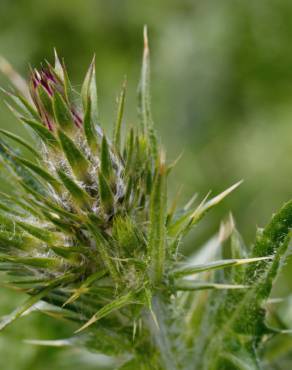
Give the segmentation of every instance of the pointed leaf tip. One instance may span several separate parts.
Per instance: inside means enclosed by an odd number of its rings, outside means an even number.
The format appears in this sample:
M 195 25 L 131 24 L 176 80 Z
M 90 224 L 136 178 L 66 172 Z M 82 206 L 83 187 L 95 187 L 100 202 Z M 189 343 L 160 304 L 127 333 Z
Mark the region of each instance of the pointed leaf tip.
M 202 218 L 204 214 L 218 204 L 231 193 L 242 184 L 243 180 L 241 180 L 230 187 L 218 195 L 208 201 L 207 200 L 208 194 L 201 203 L 196 209 L 191 216 L 191 224 L 195 224 L 196 223 Z
M 121 92 L 117 102 L 118 104 L 117 116 L 113 134 L 113 141 L 117 151 L 119 152 L 120 151 L 121 141 L 121 133 L 123 117 L 124 111 L 125 101 L 127 82 L 126 77 L 123 83 Z
M 85 112 L 86 112 L 89 99 L 90 99 L 91 103 L 91 117 L 93 121 L 93 122 L 97 122 L 98 116 L 98 106 L 97 89 L 96 84 L 95 63 L 95 55 L 94 55 L 92 60 L 85 77 L 81 90 L 81 94 L 83 107 Z
M 130 304 L 134 302 L 133 297 L 134 299 L 134 296 L 132 292 L 129 293 L 114 300 L 103 307 L 95 314 L 93 315 L 89 321 L 85 323 L 82 327 L 75 331 L 75 333 L 78 333 L 84 330 L 93 324 L 97 321 L 113 312 L 122 308 L 125 306 Z
M 144 47 L 144 55 L 147 56 L 149 52 L 149 48 L 148 35 L 148 29 L 147 25 L 144 25 L 143 29 L 143 33 Z

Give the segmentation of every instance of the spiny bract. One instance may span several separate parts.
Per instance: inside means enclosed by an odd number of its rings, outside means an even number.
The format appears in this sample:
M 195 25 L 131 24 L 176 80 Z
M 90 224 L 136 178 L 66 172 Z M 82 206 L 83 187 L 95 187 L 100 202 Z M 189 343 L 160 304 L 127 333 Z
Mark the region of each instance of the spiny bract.
M 139 95 L 139 124 L 124 135 L 122 126 L 126 87 L 124 83 L 119 99 L 116 122 L 111 139 L 106 135 L 99 124 L 94 60 L 89 67 L 80 94 L 72 87 L 64 65 L 55 54 L 55 67 L 47 62 L 40 70 L 32 70 L 28 87 L 23 91 L 5 92 L 9 101 L 8 105 L 33 136 L 32 145 L 6 130 L 1 130 L 0 151 L 4 174 L 14 186 L 11 193 L 1 193 L 0 210 L 0 268 L 6 275 L 5 285 L 25 292 L 30 296 L 25 303 L 0 321 L 2 329 L 42 300 L 42 305 L 37 307 L 47 313 L 58 312 L 59 317 L 68 318 L 78 323 L 76 335 L 57 344 L 84 346 L 118 358 L 123 369 L 259 369 L 257 350 L 264 334 L 272 333 L 273 329 L 267 328 L 262 303 L 268 298 L 280 261 L 286 250 L 292 221 L 292 203 L 287 203 L 258 238 L 249 258 L 235 229 L 231 229 L 232 238 L 230 259 L 198 264 L 193 261 L 186 262 L 178 250 L 183 238 L 205 213 L 236 188 L 236 184 L 211 200 L 204 199 L 196 208 L 191 203 L 181 209 L 176 210 L 176 200 L 168 204 L 166 183 L 173 164 L 167 164 L 157 141 L 150 112 L 149 87 L 149 53 L 147 35 L 145 30 L 143 59 Z M 31 154 L 24 156 L 22 151 L 11 146 L 11 139 Z M 213 293 L 207 294 L 206 289 L 212 289 Z M 55 344 L 46 340 L 44 344 Z

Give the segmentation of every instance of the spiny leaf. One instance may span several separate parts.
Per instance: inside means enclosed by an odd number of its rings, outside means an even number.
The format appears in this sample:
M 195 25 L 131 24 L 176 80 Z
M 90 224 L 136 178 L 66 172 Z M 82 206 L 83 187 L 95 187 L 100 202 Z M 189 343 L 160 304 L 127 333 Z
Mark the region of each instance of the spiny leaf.
M 9 248 L 15 248 L 27 251 L 29 251 L 33 249 L 39 248 L 39 241 L 32 237 L 28 235 L 24 235 L 23 233 L 19 233 L 14 230 L 10 232 L 6 230 L 1 230 L 0 233 L 0 247 L 6 247 L 9 252 Z
M 123 118 L 125 101 L 126 89 L 126 79 L 123 84 L 121 92 L 118 101 L 118 108 L 116 121 L 113 134 L 113 140 L 114 146 L 119 153 L 121 146 L 121 134 L 122 122 Z
M 177 208 L 178 200 L 181 193 L 181 188 L 179 188 L 179 189 L 176 193 L 170 206 L 167 212 L 167 221 L 166 223 L 167 227 L 168 227 L 172 220 L 174 215 Z
M 10 207 L 4 203 L 3 204 L 0 200 L 0 210 L 12 215 L 21 217 L 25 217 L 26 216 L 25 213 L 19 211 L 14 207 L 10 205 Z
M 68 176 L 64 171 L 60 170 L 57 171 L 59 177 L 64 185 L 78 205 L 82 207 L 89 208 L 92 202 L 91 198 L 90 197 L 87 192 L 77 185 L 75 181 Z
M 60 260 L 56 258 L 42 257 L 24 257 L 4 256 L 0 254 L 0 262 L 9 262 L 17 264 L 22 264 L 26 266 L 33 266 L 31 267 L 50 269 L 54 271 L 55 270 L 61 266 L 62 264 Z
M 103 135 L 101 147 L 101 163 L 100 170 L 103 176 L 109 181 L 111 180 L 113 171 L 111 157 L 109 148 L 107 140 L 105 136 L 106 135 Z
M 57 286 L 65 282 L 67 282 L 72 281 L 75 277 L 75 276 L 71 274 L 67 274 L 55 279 L 50 282 L 48 286 L 36 294 L 30 297 L 21 305 L 9 315 L 4 317 L 0 323 L 0 330 L 2 330 L 6 327 L 12 323 L 29 309 L 35 304 L 45 297 L 49 292 Z
M 34 207 L 39 209 L 43 212 L 44 210 L 50 212 L 54 211 L 53 212 L 60 216 L 73 222 L 80 223 L 80 219 L 78 215 L 72 213 L 63 208 L 62 208 L 57 204 L 52 201 L 53 200 L 46 196 L 48 195 L 44 195 L 32 189 L 28 186 L 24 184 L 22 184 L 27 193 L 32 195 L 32 196 L 36 199 L 32 201 L 30 197 L 27 201 L 32 203 L 36 206 Z
M 27 187 L 35 191 L 40 193 L 44 193 L 45 191 L 44 187 L 38 179 L 19 161 L 15 161 L 15 155 L 11 148 L 4 142 L 0 138 L 0 156 L 2 159 L 5 166 L 8 170 L 11 177 L 14 181 L 15 186 L 22 186 Z
M 39 122 L 34 120 L 28 119 L 24 117 L 19 118 L 26 124 L 41 138 L 43 142 L 52 147 L 55 148 L 59 146 L 59 144 L 57 140 L 53 134 L 45 127 Z
M 166 215 L 166 170 L 164 160 L 161 154 L 160 162 L 158 165 L 157 172 L 151 195 L 150 208 L 150 223 L 148 247 L 151 260 L 149 275 L 153 284 L 159 284 L 163 277 L 166 253 L 165 229 Z
M 191 216 L 191 223 L 192 225 L 196 223 L 201 219 L 204 214 L 212 208 L 217 205 L 226 197 L 238 187 L 242 184 L 243 180 L 241 180 L 230 187 L 221 193 L 210 200 L 201 204 L 193 213 Z
M 54 51 L 55 61 L 54 70 L 57 75 L 60 79 L 61 80 L 63 81 L 64 79 L 64 74 L 63 67 L 58 56 L 56 49 L 54 47 Z
M 180 280 L 176 282 L 174 286 L 176 290 L 181 291 L 194 291 L 199 290 L 214 289 L 218 290 L 225 289 L 223 290 L 236 289 L 246 289 L 250 287 L 247 285 L 243 285 L 227 284 L 208 282 L 193 280 Z
M 62 61 L 62 66 L 61 64 L 62 72 L 62 76 L 61 80 L 63 81 L 64 86 L 64 90 L 67 103 L 72 104 L 74 104 L 79 98 L 79 94 L 74 90 L 70 81 L 64 61 Z M 57 70 L 60 71 L 59 67 L 59 65 Z
M 59 129 L 58 134 L 62 148 L 74 174 L 78 180 L 88 182 L 88 177 L 89 163 L 83 154 L 75 144 L 72 139 L 68 137 L 65 133 L 60 130 Z
M 90 256 L 92 259 L 92 254 L 88 248 L 83 247 L 79 246 L 75 247 L 69 246 L 59 246 L 53 245 L 55 246 L 50 246 L 50 249 L 54 251 L 55 254 L 64 258 L 71 262 L 72 264 L 79 263 L 80 263 L 81 258 L 78 257 Z
M 68 339 L 50 340 L 25 340 L 24 342 L 27 344 L 39 346 L 54 347 L 67 347 L 74 346 L 76 342 L 76 339 L 75 341 L 73 340 L 77 338 L 72 338 Z
M 0 197 L 5 199 L 12 204 L 15 205 L 19 206 L 21 209 L 33 215 L 41 218 L 41 213 L 33 207 L 32 207 L 25 202 L 25 201 L 20 199 L 13 195 L 0 192 Z
M 88 103 L 89 99 L 91 103 L 91 117 L 94 122 L 97 122 L 98 116 L 97 96 L 97 92 L 95 74 L 95 56 L 94 56 L 92 61 L 88 70 L 82 86 L 81 93 L 82 100 L 84 109 L 84 111 L 86 111 Z
M 26 148 L 37 158 L 41 158 L 40 154 L 29 144 L 20 137 L 19 136 L 12 133 L 8 131 L 1 129 L 0 128 L 0 133 L 1 133 L 11 139 L 17 142 Z
M 233 228 L 230 239 L 230 249 L 231 257 L 234 258 L 246 258 L 248 253 L 247 254 L 247 249 L 243 241 L 241 236 L 235 227 L 234 225 Z M 231 269 L 230 273 L 230 277 L 231 281 L 236 283 L 238 284 L 242 283 L 244 276 L 244 274 L 245 266 L 237 268 L 236 267 Z
M 74 128 L 74 124 L 72 116 L 72 114 L 62 96 L 57 92 L 54 93 L 53 102 L 53 108 L 55 119 L 56 121 L 59 125 L 65 132 L 69 132 Z
M 186 223 L 189 222 L 190 218 L 194 211 L 190 210 L 186 212 L 185 212 L 177 217 L 169 226 L 168 224 L 168 232 L 169 236 L 174 237 L 177 235 L 179 235 L 184 228 Z
M 26 98 L 21 95 L 20 93 L 16 92 L 9 92 L 1 88 L 0 89 L 1 91 L 9 97 L 22 112 L 24 112 L 24 114 L 28 114 L 29 118 L 32 118 L 38 120 L 40 118 L 38 113 L 32 105 L 28 102 Z
M 87 226 L 90 231 L 91 232 L 96 244 L 96 248 L 98 251 L 101 257 L 104 264 L 108 269 L 110 274 L 115 282 L 116 281 L 117 281 L 119 277 L 118 272 L 114 263 L 109 253 L 110 249 L 111 249 L 109 244 L 105 238 L 101 233 L 95 226 L 95 225 L 88 221 Z
M 191 229 L 191 227 L 198 223 L 207 212 L 222 201 L 222 200 L 238 187 L 243 181 L 239 181 L 239 182 L 235 184 L 210 200 L 207 201 L 208 194 L 194 211 L 187 210 L 177 217 L 173 223 L 168 226 L 168 234 L 173 237 L 179 234 L 184 235 Z
M 107 271 L 108 270 L 103 269 L 91 275 L 82 283 L 80 287 L 76 289 L 72 296 L 70 296 L 63 306 L 65 306 L 68 304 L 72 303 L 76 300 L 83 294 L 89 291 L 89 287 L 97 280 L 101 279 L 102 277 L 106 275 Z
M 150 142 L 150 147 L 154 160 L 157 156 L 157 140 L 154 132 L 150 106 L 150 75 L 150 69 L 149 50 L 147 30 L 146 25 L 144 28 L 144 47 L 142 63 L 141 76 L 140 82 L 138 90 L 139 111 L 140 115 L 140 119 L 143 132 L 147 134 Z
M 126 215 L 121 216 L 116 216 L 113 221 L 113 228 L 112 233 L 113 237 L 118 243 L 123 250 L 124 253 L 130 255 L 135 249 L 139 248 L 143 248 L 145 243 L 144 240 L 143 235 L 132 219 Z
M 40 227 L 30 224 L 30 223 L 18 220 L 15 220 L 15 223 L 24 230 L 33 236 L 49 244 L 52 244 L 59 240 L 59 239 L 56 234 L 42 227 Z
M 113 211 L 114 207 L 114 196 L 108 182 L 104 176 L 101 172 L 98 173 L 99 185 L 99 194 L 101 202 L 103 209 L 106 213 L 110 213 Z
M 134 132 L 133 128 L 131 128 L 128 136 L 125 150 L 126 152 L 125 154 L 126 158 L 125 173 L 127 174 L 131 172 L 132 168 L 133 157 L 134 145 Z
M 41 178 L 51 185 L 57 192 L 61 192 L 61 185 L 59 181 L 48 172 L 43 169 L 39 166 L 23 158 L 14 156 L 14 160 L 21 163 L 26 167 L 28 168 Z
M 1 320 L 0 325 L 0 330 L 2 330 L 17 319 L 18 318 L 31 307 L 45 296 L 45 295 L 52 289 L 48 287 L 40 292 L 38 294 L 31 297 L 26 301 L 19 307 L 8 316 L 5 317 Z
M 36 88 L 36 90 L 43 106 L 44 107 L 40 109 L 42 110 L 44 109 L 47 114 L 47 112 L 51 115 L 49 116 L 53 116 L 53 108 L 52 101 L 51 97 L 48 92 L 41 83 Z
M 198 265 L 190 265 L 179 268 L 173 271 L 173 276 L 176 278 L 191 275 L 202 272 L 207 271 L 226 268 L 229 267 L 234 267 L 257 262 L 264 260 L 270 260 L 274 257 L 272 256 L 269 256 L 265 257 L 259 257 L 240 259 L 229 259 Z
M 84 330 L 93 324 L 97 321 L 113 312 L 122 308 L 127 305 L 131 304 L 135 302 L 135 295 L 131 292 L 114 300 L 100 309 L 97 313 L 92 316 L 90 320 L 74 333 L 78 333 Z
M 91 101 L 89 98 L 88 100 L 84 117 L 83 128 L 84 126 L 84 131 L 86 138 L 88 144 L 93 153 L 97 152 L 99 148 L 98 139 L 96 131 L 94 127 L 91 115 Z

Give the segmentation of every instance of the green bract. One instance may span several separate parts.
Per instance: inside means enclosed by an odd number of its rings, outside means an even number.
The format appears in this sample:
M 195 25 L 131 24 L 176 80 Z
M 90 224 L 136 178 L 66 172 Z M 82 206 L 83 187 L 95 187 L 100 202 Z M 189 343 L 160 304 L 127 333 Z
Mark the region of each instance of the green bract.
M 145 29 L 143 62 L 139 92 L 139 124 L 130 130 L 123 130 L 123 117 L 126 87 L 124 83 L 119 99 L 116 122 L 111 139 L 99 125 L 94 60 L 91 64 L 79 94 L 71 85 L 65 67 L 56 54 L 55 67 L 48 64 L 39 71 L 32 70 L 28 88 L 30 95 L 25 98 L 21 93 L 7 93 L 11 109 L 34 136 L 32 144 L 5 130 L 0 130 L 0 151 L 4 177 L 9 175 L 14 189 L 10 194 L 1 193 L 0 208 L 0 269 L 3 273 L 2 284 L 28 293 L 28 300 L 0 322 L 2 329 L 19 317 L 41 300 L 47 304 L 45 312 L 58 311 L 59 316 L 73 320 L 76 324 L 76 331 L 72 338 L 50 342 L 32 341 L 38 344 L 84 346 L 119 359 L 121 369 L 259 369 L 261 361 L 258 350 L 262 345 L 263 339 L 275 334 L 275 330 L 266 326 L 264 306 L 287 248 L 292 222 L 292 202 L 287 203 L 258 237 L 251 251 L 246 250 L 233 226 L 229 259 L 203 263 L 182 256 L 179 251 L 183 239 L 208 211 L 219 203 L 240 184 L 234 185 L 212 199 L 204 199 L 199 205 L 192 208 L 192 202 L 181 209 L 168 200 L 167 189 L 168 176 L 173 166 L 168 163 L 156 137 L 150 110 L 149 83 L 149 53 L 147 35 Z M 13 147 L 13 142 L 31 153 L 29 158 Z

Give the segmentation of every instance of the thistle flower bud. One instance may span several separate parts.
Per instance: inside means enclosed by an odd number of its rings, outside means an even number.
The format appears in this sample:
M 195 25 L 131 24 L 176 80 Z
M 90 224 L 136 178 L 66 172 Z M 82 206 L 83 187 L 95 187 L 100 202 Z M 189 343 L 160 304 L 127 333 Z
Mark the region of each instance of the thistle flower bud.
M 72 129 L 70 126 L 74 124 L 77 128 L 81 128 L 83 119 L 77 107 L 73 102 L 69 102 L 66 96 L 66 87 L 63 81 L 58 76 L 53 68 L 48 63 L 47 67 L 40 70 L 34 69 L 31 73 L 29 87 L 30 85 L 30 93 L 41 120 L 47 126 L 50 131 L 55 131 L 59 125 L 67 126 L 67 130 Z

